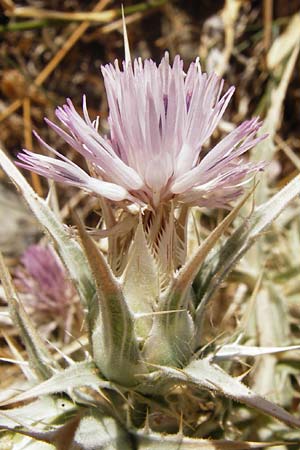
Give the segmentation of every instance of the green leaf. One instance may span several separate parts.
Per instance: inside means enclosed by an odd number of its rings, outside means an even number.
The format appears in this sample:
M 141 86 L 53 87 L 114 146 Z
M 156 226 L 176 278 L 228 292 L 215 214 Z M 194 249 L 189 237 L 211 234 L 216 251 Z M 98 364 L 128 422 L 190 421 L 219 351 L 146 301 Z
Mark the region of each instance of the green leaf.
M 44 448 L 43 443 L 52 444 L 56 450 L 132 450 L 131 440 L 129 435 L 114 418 L 103 415 L 95 409 L 89 409 L 82 415 L 77 415 L 63 425 L 59 427 L 52 425 L 49 431 L 45 430 L 38 431 L 25 427 L 18 428 L 8 427 L 3 427 L 3 429 L 10 430 L 25 436 L 33 439 L 23 447 L 27 449 L 35 448 L 34 449 Z M 35 441 L 41 442 L 40 447 L 34 447 Z M 20 448 L 22 450 L 22 440 Z
M 48 444 L 49 440 L 49 436 L 54 435 L 53 431 L 44 431 L 53 426 L 50 423 L 56 423 L 59 419 L 63 424 L 70 416 L 74 416 L 75 411 L 74 404 L 64 396 L 63 398 L 43 396 L 41 398 L 24 406 L 2 411 L 0 411 L 0 430 L 5 430 L 9 431 L 9 435 L 11 444 L 14 450 L 44 450 L 53 449 L 52 445 Z M 2 441 L 0 439 L 0 449 Z M 65 443 L 67 440 L 65 434 Z
M 228 228 L 251 193 L 236 206 L 207 238 L 195 252 L 190 259 L 173 279 L 172 283 L 159 302 L 159 312 L 153 318 L 153 326 L 143 349 L 143 355 L 146 361 L 154 364 L 167 365 L 175 367 L 182 367 L 188 364 L 195 350 L 195 341 L 194 343 L 195 330 L 191 315 L 188 310 L 189 303 L 193 303 L 191 287 L 192 283 L 198 272 L 205 258 L 221 236 Z
M 44 380 L 49 378 L 54 372 L 60 368 L 58 364 L 55 360 L 38 334 L 35 326 L 23 307 L 14 288 L 10 275 L 6 267 L 1 252 L 0 255 L 0 278 L 2 282 L 7 301 L 9 306 L 11 318 L 13 322 L 18 328 L 21 337 L 27 350 L 30 366 L 39 379 Z
M 115 381 L 126 386 L 137 384 L 136 374 L 146 370 L 142 363 L 137 341 L 134 330 L 134 322 L 121 290 L 121 285 L 114 276 L 103 255 L 93 240 L 86 232 L 79 219 L 74 214 L 74 218 L 77 224 L 80 237 L 92 272 L 94 276 L 96 287 L 96 295 L 88 306 L 88 324 L 94 359 L 96 364 L 107 379 Z
M 62 371 L 55 374 L 47 380 L 38 384 L 22 393 L 3 403 L 3 406 L 17 402 L 28 400 L 36 397 L 61 393 L 71 394 L 75 389 L 87 386 L 97 388 L 108 388 L 117 390 L 112 383 L 104 380 L 98 374 L 94 364 L 85 362 L 81 363 L 77 363 Z
M 208 236 L 174 278 L 172 283 L 165 296 L 162 306 L 162 310 L 174 310 L 182 308 L 187 308 L 187 295 L 186 295 L 190 288 L 205 259 L 209 253 L 214 247 L 216 243 L 237 216 L 240 210 L 252 193 L 252 190 L 223 220 Z M 169 323 L 172 319 L 172 315 L 166 318 Z
M 179 370 L 161 366 L 157 371 L 147 375 L 144 378 L 145 382 L 140 387 L 140 391 L 152 393 L 157 389 L 167 392 L 175 383 L 186 385 L 197 389 L 201 392 L 204 389 L 231 399 L 257 409 L 262 413 L 269 415 L 290 426 L 300 427 L 300 419 L 291 415 L 281 407 L 259 395 L 254 392 L 236 378 L 229 375 L 218 366 L 214 364 L 207 358 L 194 361 L 183 370 Z
M 293 416 L 279 406 L 254 392 L 236 378 L 234 378 L 221 369 L 218 365 L 212 364 L 207 360 L 202 360 L 194 361 L 185 369 L 185 373 L 190 377 L 190 382 L 198 384 L 200 388 L 203 380 L 211 384 L 212 388 L 218 393 L 239 402 L 255 408 L 261 412 L 279 420 L 290 426 L 300 427 L 300 419 Z
M 152 364 L 166 365 L 174 367 L 182 367 L 188 364 L 193 353 L 193 344 L 194 330 L 193 321 L 187 310 L 179 310 L 162 313 L 158 313 L 154 316 L 152 328 L 148 338 L 145 342 L 142 353 L 144 359 L 149 365 L 150 370 Z M 176 316 L 169 329 L 166 329 L 166 320 L 164 316 L 169 316 L 171 315 Z
M 283 443 L 260 442 L 251 442 L 247 441 L 243 442 L 239 441 L 204 439 L 197 439 L 186 437 L 179 435 L 163 435 L 151 432 L 152 433 L 138 433 L 138 450 L 216 450 L 246 450 L 264 448 L 282 444 Z
M 61 398 L 46 396 L 45 395 L 37 400 L 20 407 L 13 408 L 0 411 L 0 427 L 10 427 L 12 428 L 19 424 L 27 428 L 36 423 L 40 423 L 39 427 L 56 419 L 56 417 L 66 413 L 74 409 L 74 403 L 69 400 L 65 397 Z
M 74 238 L 70 236 L 67 230 L 64 226 L 57 218 L 46 202 L 37 195 L 20 172 L 0 148 L 0 165 L 14 183 L 22 195 L 39 222 L 47 233 L 52 238 L 63 261 L 70 275 L 76 286 L 82 302 L 85 305 L 88 298 L 93 297 L 95 290 L 93 280 L 88 267 L 87 261 L 80 247 Z
M 261 234 L 284 209 L 288 203 L 300 193 L 300 176 L 296 176 L 292 181 L 269 200 L 255 209 L 251 216 L 245 220 L 224 244 L 219 252 L 214 251 L 210 253 L 204 263 L 203 268 L 199 273 L 195 285 L 196 293 L 199 304 L 197 309 L 196 322 L 198 329 L 198 340 L 202 331 L 202 326 L 205 315 L 207 304 L 223 280 L 237 262 L 250 247 L 254 244 Z
M 123 275 L 123 286 L 122 290 L 129 308 L 136 316 L 135 325 L 135 329 L 138 335 L 144 338 L 148 336 L 153 320 L 152 315 L 153 311 L 153 307 L 156 303 L 159 296 L 159 276 L 157 264 L 148 246 L 141 220 L 136 231 L 134 239 L 129 254 L 128 262 Z
M 290 351 L 300 350 L 300 345 L 285 346 L 279 347 L 265 347 L 251 346 L 235 344 L 230 344 L 221 346 L 219 350 L 213 355 L 212 359 L 215 363 L 223 360 L 227 360 L 238 359 L 242 357 L 254 357 L 264 355 L 268 355 Z
M 74 444 L 69 449 L 61 448 L 61 450 L 74 450 L 78 449 L 87 450 L 131 450 L 134 448 L 129 435 L 126 431 L 117 421 L 110 417 L 103 416 L 94 410 L 90 410 L 81 420 L 74 439 Z

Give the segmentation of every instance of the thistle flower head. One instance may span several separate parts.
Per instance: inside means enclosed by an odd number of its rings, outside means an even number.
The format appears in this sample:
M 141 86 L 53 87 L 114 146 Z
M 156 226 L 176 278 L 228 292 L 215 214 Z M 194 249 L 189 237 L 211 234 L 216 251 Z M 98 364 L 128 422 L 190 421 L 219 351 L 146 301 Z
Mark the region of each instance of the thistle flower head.
M 31 312 L 35 314 L 46 315 L 46 320 L 49 320 L 49 315 L 56 319 L 59 318 L 65 320 L 71 305 L 77 297 L 76 291 L 68 278 L 66 270 L 50 246 L 43 246 L 39 245 L 32 245 L 26 250 L 21 259 L 21 266 L 16 270 L 15 279 L 18 289 L 23 295 L 24 303 Z
M 98 133 L 99 119 L 91 121 L 87 109 L 85 96 L 83 100 L 83 117 L 78 113 L 69 98 L 64 106 L 57 109 L 56 114 L 63 128 L 46 119 L 47 124 L 72 147 L 84 157 L 93 171 L 91 176 L 36 136 L 46 148 L 57 155 L 57 159 L 35 154 L 26 150 L 19 154 L 19 165 L 55 180 L 74 185 L 117 202 L 124 200 L 154 208 L 172 199 L 186 204 L 212 207 L 225 206 L 242 192 L 243 179 L 263 167 L 245 162 L 240 157 L 266 136 L 255 137 L 261 124 L 257 118 L 244 122 L 204 154 L 203 147 L 216 128 L 234 92 L 234 87 L 230 88 L 222 95 L 224 81 L 215 74 L 202 73 L 198 59 L 184 73 L 182 60 L 177 55 L 171 67 L 167 52 L 158 66 L 151 60 L 136 59 L 132 62 L 124 62 L 121 70 L 117 62 L 102 67 L 108 102 L 110 135 L 106 137 Z

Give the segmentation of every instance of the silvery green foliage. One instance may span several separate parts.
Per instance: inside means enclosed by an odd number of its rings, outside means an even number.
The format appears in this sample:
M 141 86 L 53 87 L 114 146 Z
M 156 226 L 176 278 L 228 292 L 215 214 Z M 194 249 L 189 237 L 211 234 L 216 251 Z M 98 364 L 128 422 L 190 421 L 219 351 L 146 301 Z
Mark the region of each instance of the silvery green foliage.
M 267 443 L 218 441 L 201 439 L 180 421 L 180 414 L 171 411 L 167 400 L 169 393 L 184 401 L 188 392 L 199 401 L 212 394 L 236 401 L 275 418 L 289 426 L 300 426 L 300 420 L 268 400 L 258 395 L 237 378 L 230 376 L 220 365 L 221 361 L 294 349 L 300 347 L 267 348 L 245 347 L 234 343 L 214 350 L 203 357 L 201 348 L 204 314 L 212 296 L 224 278 L 238 260 L 251 246 L 265 229 L 300 191 L 300 176 L 296 178 L 271 199 L 254 210 L 216 251 L 216 244 L 238 214 L 243 202 L 234 209 L 203 242 L 181 269 L 172 273 L 167 286 L 161 289 L 158 264 L 141 222 L 137 226 L 124 271 L 120 278 L 115 275 L 95 242 L 87 233 L 79 218 L 74 215 L 80 237 L 76 240 L 57 219 L 44 201 L 35 194 L 20 173 L 5 155 L 1 153 L 1 166 L 15 184 L 56 247 L 74 283 L 86 311 L 89 343 L 84 361 L 77 362 L 66 356 L 63 364 L 40 338 L 30 318 L 24 310 L 1 258 L 1 278 L 13 318 L 27 350 L 29 365 L 29 387 L 23 392 L 14 394 L 4 402 L 6 408 L 0 414 L 1 429 L 15 431 L 11 448 L 19 450 L 52 448 L 68 450 L 127 449 L 156 449 L 159 441 L 159 449 L 237 449 L 266 447 Z M 162 415 L 160 430 L 153 430 L 153 416 L 157 410 Z M 24 402 L 22 406 L 15 407 L 16 402 Z

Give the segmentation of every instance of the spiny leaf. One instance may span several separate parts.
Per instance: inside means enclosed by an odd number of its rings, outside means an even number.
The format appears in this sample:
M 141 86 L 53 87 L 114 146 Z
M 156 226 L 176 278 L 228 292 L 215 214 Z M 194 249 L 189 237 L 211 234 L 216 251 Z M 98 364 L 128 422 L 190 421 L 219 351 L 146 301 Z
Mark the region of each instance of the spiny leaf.
M 10 430 L 31 438 L 40 442 L 48 443 L 54 446 L 56 450 L 93 450 L 97 449 L 106 450 L 132 450 L 131 440 L 127 432 L 121 426 L 118 422 L 111 417 L 105 416 L 93 409 L 88 409 L 83 415 L 78 414 L 62 426 L 58 427 L 54 426 L 48 431 L 38 431 L 29 427 L 14 428 L 12 427 L 1 427 L 4 429 Z
M 70 412 L 68 411 L 74 410 L 74 403 L 69 400 L 65 396 L 61 398 L 46 396 L 42 396 L 37 400 L 20 407 L 6 409 L 0 412 L 0 427 L 14 427 L 19 424 L 25 427 L 30 427 L 32 423 L 37 423 L 44 424 L 54 420 L 59 416 Z
M 157 450 L 158 448 L 161 450 L 246 450 L 264 448 L 282 444 L 283 443 L 260 442 L 251 442 L 247 441 L 243 442 L 239 441 L 204 439 L 200 439 L 185 437 L 178 435 L 163 435 L 156 433 L 143 433 L 139 432 L 137 435 L 138 445 L 138 450 Z
M 55 374 L 47 380 L 3 403 L 3 405 L 6 405 L 30 399 L 41 396 L 60 393 L 70 393 L 75 389 L 87 386 L 114 389 L 113 384 L 104 380 L 98 375 L 97 370 L 93 364 L 84 362 L 75 364 L 64 370 Z
M 97 449 L 106 450 L 130 450 L 134 449 L 130 436 L 122 426 L 114 419 L 112 417 L 104 416 L 95 410 L 91 409 L 81 420 L 74 439 L 74 446 L 69 449 L 62 449 L 65 450 L 74 450 L 78 449 L 87 450 L 93 450 Z
M 261 412 L 277 419 L 290 426 L 296 427 L 300 427 L 300 418 L 294 417 L 282 408 L 254 392 L 236 378 L 234 378 L 221 369 L 218 365 L 212 364 L 210 360 L 208 358 L 194 361 L 183 370 L 179 370 L 161 366 L 157 372 L 153 372 L 144 377 L 145 383 L 140 386 L 140 390 L 146 392 L 147 388 L 150 392 L 154 392 L 158 388 L 166 392 L 177 384 L 184 384 L 202 391 L 203 389 L 212 391 L 218 394 L 257 409 Z
M 242 357 L 254 357 L 262 355 L 267 355 L 285 352 L 298 350 L 300 349 L 300 345 L 287 346 L 283 347 L 262 347 L 252 346 L 234 344 L 224 345 L 216 352 L 212 359 L 216 362 L 223 360 L 227 360 L 234 359 Z
M 133 319 L 122 294 L 121 287 L 113 274 L 101 252 L 94 241 L 88 235 L 78 217 L 74 215 L 74 218 L 77 224 L 80 237 L 91 269 L 94 276 L 96 287 L 96 295 L 88 306 L 88 321 L 89 331 L 91 338 L 94 360 L 101 371 L 108 379 L 116 381 L 124 385 L 132 385 L 136 384 L 135 373 L 146 371 L 141 362 L 138 346 L 134 331 Z
M 175 367 L 184 367 L 190 360 L 193 354 L 193 347 L 194 327 L 192 319 L 188 311 L 186 310 L 178 310 L 176 311 L 167 311 L 164 313 L 154 315 L 152 328 L 149 335 L 144 345 L 142 354 L 144 359 L 150 364 L 149 368 L 151 369 L 151 364 L 160 364 Z M 176 315 L 177 319 L 174 327 L 174 321 L 168 330 L 164 325 L 165 321 L 162 315 Z M 175 325 L 177 333 L 175 333 Z
M 282 408 L 254 392 L 236 378 L 234 378 L 229 375 L 218 366 L 209 362 L 208 360 L 198 360 L 190 364 L 190 366 L 185 369 L 185 372 L 188 376 L 192 376 L 191 381 L 197 385 L 203 378 L 214 386 L 215 391 L 238 402 L 243 403 L 277 419 L 285 423 L 290 426 L 300 427 L 300 418 L 294 417 Z
M 1 427 L 3 430 L 12 431 L 21 435 L 32 438 L 34 442 L 37 441 L 41 444 L 41 448 L 44 448 L 42 442 L 48 444 L 55 446 L 55 450 L 71 450 L 74 439 L 74 436 L 78 426 L 80 420 L 80 416 L 77 416 L 62 426 L 50 431 L 39 431 L 35 428 L 27 427 L 23 426 L 18 428 L 10 426 L 5 426 Z M 29 448 L 26 444 L 24 448 L 27 448 L 31 449 L 31 444 L 29 444 Z
M 59 366 L 51 355 L 44 343 L 38 334 L 34 325 L 22 305 L 14 288 L 9 272 L 5 265 L 1 252 L 0 253 L 0 277 L 2 281 L 7 301 L 9 305 L 11 317 L 14 323 L 18 328 L 19 332 L 27 351 L 30 365 L 39 379 L 43 380 L 48 378 L 57 370 L 59 370 Z
M 202 325 L 207 304 L 218 287 L 235 264 L 254 243 L 258 238 L 263 230 L 278 216 L 290 201 L 300 193 L 300 176 L 296 176 L 292 181 L 269 200 L 255 209 L 250 218 L 245 219 L 242 224 L 223 245 L 220 252 L 209 255 L 206 260 L 204 270 L 200 272 L 197 280 L 195 286 L 199 303 L 197 310 L 196 321 L 198 328 L 198 336 L 202 330 Z
M 148 317 L 137 318 L 135 322 L 136 333 L 142 337 L 146 337 L 150 330 L 152 323 L 151 313 L 153 312 L 153 308 L 159 296 L 159 279 L 158 268 L 153 256 L 148 246 L 142 224 L 140 219 L 129 254 L 128 262 L 123 277 L 123 291 L 125 298 L 130 310 L 136 314 L 149 314 Z
M 186 295 L 201 266 L 208 254 L 215 245 L 218 240 L 237 216 L 240 210 L 253 192 L 251 191 L 223 220 L 209 235 L 196 251 L 189 260 L 174 278 L 174 279 L 168 291 L 165 296 L 165 300 L 162 306 L 162 310 L 173 310 L 187 307 L 186 300 Z M 167 321 L 170 321 L 172 316 L 167 317 Z
M 191 285 L 205 258 L 220 237 L 228 228 L 249 196 L 251 192 L 227 216 L 208 237 L 185 265 L 174 278 L 171 285 L 159 302 L 161 312 L 167 313 L 154 315 L 153 324 L 149 337 L 145 343 L 143 351 L 143 355 L 148 362 L 155 364 L 169 365 L 177 367 L 182 367 L 188 363 L 194 351 L 194 327 L 191 315 L 188 311 L 188 304 L 191 299 Z
M 85 304 L 87 299 L 93 297 L 95 290 L 93 280 L 90 273 L 86 259 L 81 249 L 76 240 L 71 237 L 62 223 L 57 218 L 46 202 L 37 195 L 20 172 L 0 148 L 0 165 L 17 187 L 21 193 L 30 208 L 46 232 L 50 235 L 57 247 L 58 252 L 76 286 L 82 302 Z

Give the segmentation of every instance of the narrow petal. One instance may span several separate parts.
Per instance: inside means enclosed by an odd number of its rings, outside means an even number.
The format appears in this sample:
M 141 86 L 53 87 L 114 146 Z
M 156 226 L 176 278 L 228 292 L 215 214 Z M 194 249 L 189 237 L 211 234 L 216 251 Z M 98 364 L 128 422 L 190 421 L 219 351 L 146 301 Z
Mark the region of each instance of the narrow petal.
M 68 103 L 63 108 L 57 110 L 57 116 L 73 134 L 74 138 L 66 133 L 54 124 L 52 122 L 48 122 L 51 127 L 65 140 L 87 159 L 97 165 L 101 170 L 105 172 L 107 179 L 112 180 L 117 179 L 119 184 L 125 188 L 134 190 L 143 188 L 143 182 L 141 178 L 135 170 L 127 165 L 119 158 L 110 144 L 109 141 L 100 136 L 90 121 L 87 124 L 80 115 L 76 111 L 71 101 L 68 98 Z
M 124 188 L 113 183 L 110 183 L 97 179 L 91 177 L 85 172 L 73 163 L 64 157 L 64 161 L 45 156 L 36 154 L 24 149 L 23 152 L 18 154 L 18 159 L 22 162 L 16 162 L 19 166 L 27 169 L 58 182 L 61 182 L 82 188 L 88 191 L 105 197 L 114 201 L 120 201 L 126 199 L 129 194 Z
M 256 138 L 254 136 L 261 125 L 257 118 L 243 123 L 239 127 L 234 130 L 216 145 L 200 162 L 197 166 L 188 172 L 185 173 L 174 181 L 170 188 L 174 194 L 179 194 L 190 189 L 195 185 L 200 185 L 215 177 L 222 172 L 226 172 L 226 167 L 235 159 L 266 137 L 266 135 Z M 244 143 L 240 144 L 243 139 Z
M 214 179 L 204 184 L 195 187 L 177 196 L 179 200 L 194 205 L 212 207 L 214 202 L 215 207 L 228 207 L 230 203 L 243 193 L 245 187 L 253 178 L 256 173 L 264 168 L 264 163 L 257 164 L 240 162 L 233 166 L 232 169 L 225 172 Z
M 167 51 L 158 66 L 151 58 L 144 61 L 140 58 L 131 61 L 127 49 L 125 61 L 119 65 L 118 61 L 101 67 L 107 96 L 109 112 L 108 122 L 110 130 L 108 137 L 98 133 L 99 117 L 92 121 L 89 115 L 85 95 L 82 104 L 82 114 L 78 112 L 69 98 L 63 106 L 57 108 L 56 114 L 63 128 L 46 119 L 47 124 L 68 144 L 83 156 L 100 179 L 91 177 L 37 136 L 41 144 L 59 158 L 53 159 L 24 152 L 19 157 L 21 165 L 56 180 L 75 185 L 117 201 L 126 199 L 138 204 L 156 208 L 160 202 L 172 200 L 192 204 L 216 206 L 225 205 L 243 190 L 241 184 L 246 177 L 260 169 L 243 162 L 241 156 L 265 137 L 256 135 L 261 124 L 257 118 L 243 123 L 218 143 L 202 158 L 202 148 L 217 127 L 234 92 L 234 86 L 223 93 L 224 80 L 214 73 L 202 73 L 199 58 L 192 62 L 186 74 L 183 69 L 183 62 L 178 54 L 171 65 Z

